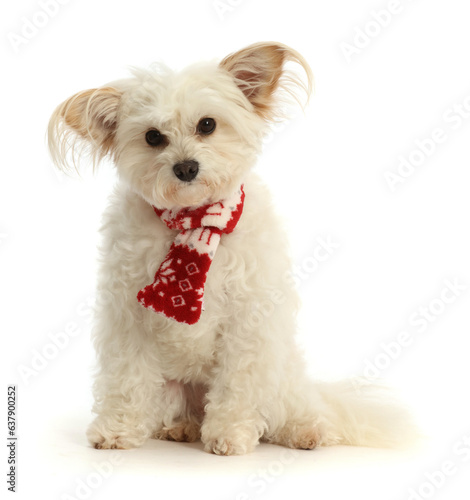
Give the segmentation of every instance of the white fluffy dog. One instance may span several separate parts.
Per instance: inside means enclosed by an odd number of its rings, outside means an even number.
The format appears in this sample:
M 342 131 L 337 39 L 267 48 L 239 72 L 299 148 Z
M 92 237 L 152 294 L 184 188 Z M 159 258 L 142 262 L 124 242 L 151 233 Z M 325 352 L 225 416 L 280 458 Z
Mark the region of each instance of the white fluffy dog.
M 392 446 L 400 443 L 413 427 L 406 411 L 383 397 L 382 391 L 373 385 L 353 382 L 315 383 L 306 378 L 302 357 L 294 341 L 297 292 L 285 283 L 290 267 L 286 238 L 273 209 L 268 191 L 252 170 L 271 122 L 278 117 L 281 99 L 298 91 L 310 94 L 311 72 L 302 55 L 280 43 L 257 43 L 227 57 L 219 64 L 198 64 L 176 73 L 161 65 L 151 70 L 134 70 L 132 78 L 78 93 L 56 108 L 49 126 L 49 146 L 55 162 L 64 169 L 84 152 L 91 153 L 94 161 L 109 155 L 116 165 L 119 181 L 104 217 L 94 337 L 100 365 L 94 387 L 96 418 L 87 431 L 88 440 L 96 448 L 127 448 L 139 446 L 150 437 L 180 441 L 202 440 L 206 451 L 223 455 L 242 454 L 252 451 L 260 440 L 295 448 L 312 449 L 317 445 L 350 444 L 373 446 Z M 242 185 L 246 196 L 242 215 L 233 231 L 220 231 L 201 222 L 200 232 L 208 228 L 221 239 L 208 271 L 205 289 L 198 289 L 198 302 L 204 307 L 199 319 L 189 323 L 156 311 L 159 305 L 146 307 L 135 296 L 152 282 L 172 244 L 191 227 L 168 227 L 168 218 L 202 207 L 222 206 Z M 302 67 L 306 74 L 305 83 L 285 66 Z M 168 280 L 161 278 L 158 283 L 165 287 Z

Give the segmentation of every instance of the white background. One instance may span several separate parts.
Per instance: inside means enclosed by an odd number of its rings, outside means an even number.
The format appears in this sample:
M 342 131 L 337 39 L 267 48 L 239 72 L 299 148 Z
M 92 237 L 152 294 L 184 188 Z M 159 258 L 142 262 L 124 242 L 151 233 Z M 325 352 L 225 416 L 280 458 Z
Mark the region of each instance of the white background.
M 2 360 L 2 408 L 5 413 L 8 383 L 18 384 L 18 498 L 196 498 L 240 500 L 302 496 L 319 499 L 469 499 L 470 445 L 462 441 L 470 435 L 469 288 L 445 306 L 439 299 L 449 280 L 470 286 L 469 183 L 470 50 L 469 9 L 465 0 L 365 1 L 335 0 L 324 2 L 249 0 L 166 1 L 135 0 L 131 2 L 72 0 L 50 8 L 48 16 L 38 0 L 24 0 L 3 5 L 1 51 L 3 66 L 1 109 L 0 252 Z M 307 110 L 272 134 L 257 168 L 270 187 L 290 233 L 294 262 L 302 272 L 299 287 L 304 305 L 299 320 L 299 342 L 303 343 L 312 375 L 331 379 L 364 374 L 365 367 L 376 365 L 377 374 L 398 389 L 432 439 L 424 452 L 398 452 L 340 447 L 293 453 L 265 444 L 246 457 L 217 457 L 203 453 L 202 446 L 151 441 L 137 451 L 96 451 L 88 447 L 84 433 L 90 418 L 93 355 L 89 335 L 89 305 L 94 293 L 99 221 L 115 178 L 112 166 L 105 163 L 95 174 L 83 168 L 81 180 L 56 174 L 45 148 L 44 136 L 48 119 L 55 106 L 74 93 L 127 75 L 127 68 L 163 61 L 177 69 L 199 60 L 219 58 L 260 39 L 281 41 L 301 51 L 314 70 L 316 91 Z M 397 171 L 401 156 L 421 163 L 392 191 L 384 174 Z M 315 269 L 313 260 L 320 237 L 340 245 Z M 415 313 L 430 304 L 435 314 L 417 328 Z M 1 454 L 1 492 L 6 491 L 7 447 Z M 416 140 L 428 144 L 429 155 L 420 157 Z M 405 331 L 409 342 L 398 351 L 395 341 Z M 429 144 L 435 129 L 441 129 L 441 144 Z M 381 13 L 382 27 L 374 21 L 374 12 L 390 9 L 394 14 Z M 68 344 L 54 350 L 51 339 L 55 336 Z M 444 467 L 447 474 L 434 474 Z

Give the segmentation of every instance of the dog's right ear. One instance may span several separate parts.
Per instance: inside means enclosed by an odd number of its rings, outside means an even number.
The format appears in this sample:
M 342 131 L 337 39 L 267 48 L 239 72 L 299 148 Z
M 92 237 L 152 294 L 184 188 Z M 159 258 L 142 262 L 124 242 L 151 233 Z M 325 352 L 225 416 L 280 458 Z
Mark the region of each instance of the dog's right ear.
M 48 130 L 48 144 L 51 155 L 58 168 L 67 169 L 70 162 L 75 166 L 80 154 L 86 151 L 90 153 L 94 164 L 113 151 L 115 131 L 117 126 L 118 114 L 121 98 L 121 92 L 111 87 L 104 87 L 80 92 L 72 96 L 57 107 L 50 120 Z

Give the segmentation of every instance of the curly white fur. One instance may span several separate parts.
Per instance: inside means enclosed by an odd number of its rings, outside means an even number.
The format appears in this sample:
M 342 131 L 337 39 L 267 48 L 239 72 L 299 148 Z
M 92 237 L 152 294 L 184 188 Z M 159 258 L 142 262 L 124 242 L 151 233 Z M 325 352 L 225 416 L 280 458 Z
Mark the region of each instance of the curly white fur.
M 96 418 L 87 432 L 90 443 L 97 448 L 127 448 L 141 445 L 149 437 L 191 441 L 201 438 L 207 451 L 222 454 L 242 454 L 250 451 L 262 440 L 291 447 L 308 449 L 336 443 L 378 446 L 398 445 L 413 428 L 407 413 L 385 399 L 376 387 L 347 381 L 334 384 L 316 383 L 306 379 L 302 356 L 295 343 L 295 313 L 299 302 L 295 291 L 284 279 L 290 268 L 285 235 L 273 208 L 269 194 L 252 170 L 269 123 L 279 114 L 280 94 L 288 95 L 299 89 L 310 93 L 311 73 L 306 61 L 294 50 L 277 43 L 259 43 L 231 55 L 218 64 L 197 64 L 177 74 L 162 66 L 151 71 L 135 70 L 132 78 L 76 94 L 57 108 L 51 119 L 49 130 L 50 150 L 58 165 L 65 167 L 86 150 L 97 160 L 108 154 L 114 159 L 120 180 L 104 215 L 103 236 L 94 339 L 100 365 L 94 386 Z M 176 235 L 156 217 L 151 205 L 173 209 L 221 200 L 243 182 L 246 194 L 244 213 L 234 233 L 223 236 L 208 276 L 205 292 L 205 310 L 199 323 L 190 326 L 172 321 L 142 307 L 136 300 L 137 291 L 150 282 Z M 187 159 L 198 160 L 201 170 L 192 182 L 183 182 L 174 175 L 172 165 Z M 166 140 L 164 145 L 153 149 L 145 142 L 145 134 L 150 128 L 159 130 Z M 216 131 L 204 137 L 196 132 L 198 121 L 207 116 L 216 120 Z M 288 62 L 300 64 L 307 74 L 306 84 L 285 69 Z M 259 304 L 270 304 L 269 310 L 259 311 Z

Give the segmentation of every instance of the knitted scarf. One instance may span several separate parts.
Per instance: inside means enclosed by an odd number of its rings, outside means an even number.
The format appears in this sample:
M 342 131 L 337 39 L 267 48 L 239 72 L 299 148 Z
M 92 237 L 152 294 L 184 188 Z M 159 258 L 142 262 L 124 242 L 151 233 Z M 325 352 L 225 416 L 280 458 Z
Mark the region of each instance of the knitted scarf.
M 242 213 L 245 196 L 242 185 L 238 191 L 226 199 L 216 203 L 195 208 L 184 208 L 178 211 L 162 210 L 154 207 L 154 211 L 169 228 L 180 231 L 173 242 L 169 251 L 155 275 L 154 282 L 141 290 L 137 296 L 138 301 L 146 307 L 171 319 L 191 325 L 199 321 L 203 307 L 204 287 L 209 269 L 222 235 L 233 231 Z

